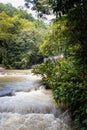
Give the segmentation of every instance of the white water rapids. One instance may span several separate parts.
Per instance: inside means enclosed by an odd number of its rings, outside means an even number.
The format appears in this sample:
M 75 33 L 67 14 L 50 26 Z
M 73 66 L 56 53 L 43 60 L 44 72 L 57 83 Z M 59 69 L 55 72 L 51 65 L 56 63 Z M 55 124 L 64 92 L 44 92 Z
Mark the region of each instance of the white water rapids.
M 6 96 L 0 97 L 0 130 L 71 130 L 72 128 L 66 123 L 65 118 L 60 118 L 62 114 L 63 113 L 61 109 L 55 102 L 53 98 L 51 90 L 46 90 L 40 83 L 41 77 L 33 75 L 30 70 L 0 70 L 0 91 L 9 89 L 14 92 L 13 96 Z

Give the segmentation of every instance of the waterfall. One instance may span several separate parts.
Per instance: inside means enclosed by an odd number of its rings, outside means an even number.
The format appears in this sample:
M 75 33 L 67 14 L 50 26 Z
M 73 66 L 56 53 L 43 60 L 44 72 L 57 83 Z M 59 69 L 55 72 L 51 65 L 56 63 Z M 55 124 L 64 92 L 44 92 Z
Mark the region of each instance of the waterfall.
M 72 130 L 72 129 L 69 124 L 64 120 L 67 120 L 67 118 L 66 114 L 63 114 L 64 113 L 62 109 L 57 105 L 53 98 L 53 96 L 51 90 L 46 90 L 44 86 L 41 86 L 40 80 L 41 82 L 41 78 L 42 77 L 33 75 L 30 70 L 20 70 L 22 71 L 14 70 L 2 70 L 4 71 L 0 71 L 0 90 L 4 90 L 9 89 L 15 92 L 13 96 L 8 96 L 0 97 L 0 130 Z M 65 117 L 63 121 L 63 116 L 61 115 L 64 115 L 66 118 Z

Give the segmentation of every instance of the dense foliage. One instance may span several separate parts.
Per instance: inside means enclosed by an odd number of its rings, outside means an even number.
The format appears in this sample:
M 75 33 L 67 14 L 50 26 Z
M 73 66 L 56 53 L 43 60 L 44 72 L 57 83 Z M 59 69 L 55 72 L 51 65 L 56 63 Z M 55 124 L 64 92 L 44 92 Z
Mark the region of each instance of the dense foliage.
M 66 30 L 66 26 L 65 26 L 67 21 L 66 18 L 66 16 L 62 17 L 60 20 L 59 18 L 57 23 L 56 20 L 50 30 L 50 33 L 49 34 L 45 36 L 43 44 L 41 44 L 40 49 L 41 53 L 46 56 L 53 56 L 58 55 L 62 53 L 64 53 L 65 49 L 66 40 L 66 36 L 63 34 L 65 34 L 64 31 Z
M 49 0 L 27 0 L 25 1 L 33 3 L 33 8 L 39 12 L 41 17 L 43 13 L 50 14 L 52 10 L 57 15 L 61 16 L 55 20 L 53 25 L 49 33 L 46 25 L 42 22 L 33 19 L 33 17 L 21 8 L 17 9 L 14 8 L 10 5 L 6 5 L 0 4 L 0 60 L 3 65 L 8 68 L 29 68 L 33 64 L 40 63 L 43 57 L 48 57 L 43 64 L 35 67 L 33 71 L 36 74 L 41 74 L 43 79 L 43 83 L 45 84 L 47 88 L 51 88 L 53 92 L 54 98 L 57 102 L 61 102 L 65 103 L 70 110 L 72 115 L 73 122 L 74 120 L 75 125 L 78 130 L 87 130 L 87 1 L 85 0 Z M 64 57 L 59 56 L 63 53 Z M 66 14 L 63 17 L 62 14 Z M 44 39 L 43 37 L 47 33 Z M 25 4 L 28 6 L 28 3 Z
M 32 17 L 32 15 L 27 13 L 27 11 L 22 9 L 22 7 L 21 7 L 17 9 L 13 7 L 9 4 L 3 5 L 5 4 L 0 4 L 0 40 L 0 64 L 3 64 L 4 67 L 12 69 L 12 68 L 17 69 L 24 69 L 29 68 L 34 64 L 39 63 L 42 61 L 43 57 L 41 53 L 39 53 L 39 45 L 42 43 L 44 34 L 48 32 L 48 28 L 42 21 L 36 20 Z
M 67 15 L 65 17 L 66 20 L 63 21 L 63 18 L 56 20 L 56 25 L 55 22 L 52 28 L 52 32 L 47 36 L 46 37 L 44 43 L 42 44 L 40 48 L 42 53 L 46 56 L 51 56 L 44 63 L 39 66 L 36 66 L 34 70 L 32 71 L 36 74 L 41 74 L 43 78 L 43 82 L 47 87 L 52 89 L 54 97 L 57 103 L 58 102 L 62 102 L 66 104 L 70 110 L 72 115 L 72 118 L 77 129 L 80 130 L 86 130 L 87 128 L 87 7 L 87 2 L 85 1 L 75 1 L 77 2 L 75 6 L 71 6 L 70 10 L 69 10 Z M 52 57 L 61 53 L 59 52 L 64 53 L 64 58 L 56 59 Z M 59 47 L 60 49 L 62 45 L 62 49 L 63 50 L 59 51 Z M 63 25 L 64 25 L 64 29 L 61 29 Z
M 53 13 L 57 16 L 56 17 L 60 16 L 60 18 L 62 14 L 65 14 L 69 12 L 69 8 L 70 9 L 77 6 L 81 4 L 83 4 L 87 1 L 86 0 L 82 1 L 84 0 L 25 0 L 25 4 L 28 9 L 30 7 L 30 3 L 32 3 L 33 7 L 32 8 L 33 10 L 37 10 L 38 13 L 41 18 L 43 15 L 43 14 L 47 14 L 48 15 Z
M 83 71 L 83 69 L 81 68 L 76 68 L 72 62 L 63 58 L 64 59 L 49 61 L 51 60 L 46 61 L 45 63 L 40 65 L 41 66 L 36 66 L 34 70 L 32 71 L 36 74 L 38 74 L 42 75 L 43 81 L 43 82 L 46 86 L 47 90 L 49 88 L 51 88 L 53 92 L 54 98 L 58 104 L 61 103 L 63 103 L 68 107 L 72 114 L 72 118 L 76 127 L 79 130 L 86 130 L 87 126 L 87 85 L 87 80 L 84 80 Z

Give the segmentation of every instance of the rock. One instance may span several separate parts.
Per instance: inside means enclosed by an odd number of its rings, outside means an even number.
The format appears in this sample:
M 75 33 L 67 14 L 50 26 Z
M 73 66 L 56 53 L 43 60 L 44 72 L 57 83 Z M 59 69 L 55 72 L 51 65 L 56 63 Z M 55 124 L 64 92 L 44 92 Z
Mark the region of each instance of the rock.
M 8 89 L 4 90 L 1 90 L 0 93 L 0 97 L 7 96 L 13 96 L 14 94 L 12 90 Z
M 72 118 L 71 120 L 71 115 L 69 111 L 70 110 L 66 110 L 63 114 L 59 115 L 59 119 L 60 119 L 66 124 L 70 126 L 71 126 Z

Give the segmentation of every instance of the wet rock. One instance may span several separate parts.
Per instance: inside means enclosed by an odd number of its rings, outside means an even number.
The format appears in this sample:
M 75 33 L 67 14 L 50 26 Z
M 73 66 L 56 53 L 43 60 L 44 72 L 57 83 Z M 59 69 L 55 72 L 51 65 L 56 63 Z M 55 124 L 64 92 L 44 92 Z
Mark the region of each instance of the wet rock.
M 63 123 L 67 124 L 67 125 L 71 127 L 69 128 L 73 128 L 70 130 L 74 130 L 75 129 L 73 123 L 72 124 L 71 113 L 68 111 L 70 110 L 66 110 L 64 113 L 60 114 L 58 118 L 63 121 Z
M 0 91 L 0 97 L 7 96 L 13 96 L 14 94 L 12 90 L 7 89 L 5 90 Z

